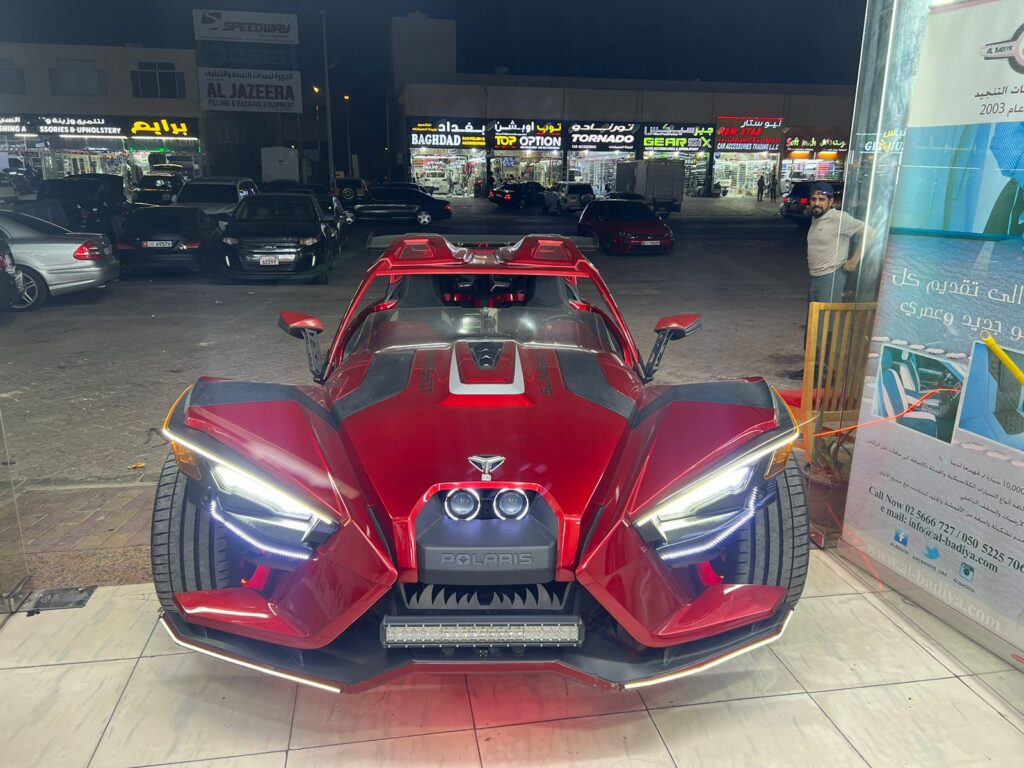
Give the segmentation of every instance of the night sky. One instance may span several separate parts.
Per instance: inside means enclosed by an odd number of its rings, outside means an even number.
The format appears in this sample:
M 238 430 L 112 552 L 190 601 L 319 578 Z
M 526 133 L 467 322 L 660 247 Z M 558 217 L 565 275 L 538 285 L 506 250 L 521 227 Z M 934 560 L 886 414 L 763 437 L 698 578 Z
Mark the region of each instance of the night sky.
M 299 13 L 300 64 L 304 83 L 322 82 L 320 8 L 328 10 L 328 46 L 332 65 L 331 84 L 338 111 L 341 93 L 351 93 L 353 149 L 371 168 L 383 150 L 385 96 L 388 86 L 388 34 L 390 17 L 418 10 L 432 17 L 456 19 L 458 34 L 457 67 L 464 72 L 489 73 L 504 66 L 510 74 L 683 80 L 855 84 L 866 0 L 820 0 L 811 4 L 784 0 L 724 0 L 715 3 L 686 0 L 567 1 L 431 0 L 293 0 L 287 3 L 273 0 L 93 0 L 4 0 L 4 23 L 0 29 L 0 40 L 20 42 L 134 45 L 153 47 L 194 47 L 191 7 Z M 343 140 L 343 122 L 336 110 L 335 140 Z

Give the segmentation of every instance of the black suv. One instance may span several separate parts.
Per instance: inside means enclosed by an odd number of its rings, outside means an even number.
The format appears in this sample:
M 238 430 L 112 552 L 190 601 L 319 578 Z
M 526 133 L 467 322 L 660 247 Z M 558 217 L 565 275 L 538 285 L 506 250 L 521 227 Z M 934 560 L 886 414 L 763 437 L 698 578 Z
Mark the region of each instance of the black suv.
M 427 226 L 436 220 L 450 218 L 452 214 L 452 207 L 449 201 L 433 197 L 413 189 L 398 187 L 383 186 L 373 188 L 367 199 L 357 202 L 354 207 L 355 220 L 411 220 L 422 226 Z
M 336 193 L 346 207 L 350 207 L 368 196 L 369 192 L 366 183 L 362 178 L 354 177 L 345 177 L 347 178 L 336 179 L 335 184 Z
M 789 192 L 783 195 L 779 210 L 781 216 L 793 219 L 799 223 L 809 224 L 812 219 L 809 202 L 810 190 L 814 182 L 808 181 L 796 181 Z M 828 181 L 834 190 L 833 207 L 841 210 L 844 183 L 840 181 Z
M 531 181 L 529 182 L 514 182 L 506 183 L 492 190 L 488 196 L 489 200 L 500 207 L 510 207 L 521 208 L 544 205 L 544 187 L 539 183 Z
M 54 200 L 59 202 L 67 219 L 69 230 L 103 233 L 113 241 L 120 235 L 123 221 L 133 211 L 124 194 L 124 181 L 120 176 L 104 174 L 84 174 L 67 176 L 59 179 L 50 179 L 42 181 L 36 200 Z

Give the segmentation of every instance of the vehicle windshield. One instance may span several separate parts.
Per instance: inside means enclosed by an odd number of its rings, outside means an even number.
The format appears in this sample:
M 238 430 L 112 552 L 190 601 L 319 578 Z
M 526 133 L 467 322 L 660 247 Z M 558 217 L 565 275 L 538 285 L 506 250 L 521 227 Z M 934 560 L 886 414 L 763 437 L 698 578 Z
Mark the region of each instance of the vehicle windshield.
M 222 184 L 204 183 L 200 184 L 190 183 L 183 187 L 178 197 L 178 202 L 197 203 L 232 203 L 237 201 L 238 195 L 235 184 Z
M 153 209 L 146 209 L 138 211 L 129 218 L 126 225 L 130 227 L 151 227 L 155 226 L 180 227 L 194 224 L 196 219 L 196 211 L 189 209 L 165 208 L 157 208 Z
M 12 230 L 19 229 L 41 235 L 60 235 L 69 234 L 69 230 L 38 218 L 20 213 L 4 211 L 0 213 L 0 225 Z M 13 236 L 18 234 L 12 231 Z
M 80 199 L 94 197 L 104 185 L 102 181 L 84 178 L 76 179 L 66 178 L 47 180 L 42 183 L 38 194 L 38 199 Z
M 301 198 L 252 198 L 243 201 L 236 210 L 234 216 L 234 221 L 250 221 L 314 222 L 317 218 L 312 204 L 309 200 Z
M 173 186 L 173 178 L 168 176 L 146 175 L 141 180 L 139 187 L 149 189 L 171 189 Z
M 618 221 L 643 221 L 656 220 L 658 218 L 651 208 L 641 202 L 623 201 L 609 205 L 609 218 Z

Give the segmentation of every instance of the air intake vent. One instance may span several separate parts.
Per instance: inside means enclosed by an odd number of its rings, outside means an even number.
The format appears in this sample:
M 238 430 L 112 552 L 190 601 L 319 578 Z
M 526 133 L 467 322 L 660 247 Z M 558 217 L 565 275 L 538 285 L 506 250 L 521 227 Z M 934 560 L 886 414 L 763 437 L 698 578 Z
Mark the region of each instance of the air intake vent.
M 492 587 L 470 586 L 455 586 L 424 584 L 400 584 L 401 593 L 407 609 L 428 611 L 447 610 L 484 611 L 560 611 L 564 608 L 570 584 L 562 582 L 551 582 L 544 584 L 513 585 Z

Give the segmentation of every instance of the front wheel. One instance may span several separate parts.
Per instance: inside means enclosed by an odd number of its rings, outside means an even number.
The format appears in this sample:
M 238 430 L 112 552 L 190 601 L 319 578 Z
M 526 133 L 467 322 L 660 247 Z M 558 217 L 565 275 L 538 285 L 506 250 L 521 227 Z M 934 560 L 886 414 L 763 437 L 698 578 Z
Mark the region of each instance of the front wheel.
M 777 494 L 736 534 L 735 547 L 724 575 L 726 583 L 780 586 L 787 588 L 786 605 L 794 606 L 802 593 L 807 574 L 809 555 L 809 524 L 803 476 L 795 458 L 791 456 L 783 472 L 776 476 Z
M 421 226 L 427 226 L 431 224 L 433 220 L 433 216 L 430 212 L 425 210 L 417 211 L 416 218 L 416 223 Z
M 39 273 L 27 267 L 16 267 L 15 276 L 15 282 L 18 294 L 10 309 L 17 311 L 31 311 L 39 308 L 49 298 L 49 290 L 44 280 Z
M 212 519 L 206 509 L 199 504 L 194 482 L 180 472 L 173 452 L 169 452 L 162 469 L 156 490 L 151 531 L 151 564 L 157 595 L 164 610 L 177 612 L 173 598 L 176 593 L 225 588 L 232 585 L 229 544 L 225 530 Z

